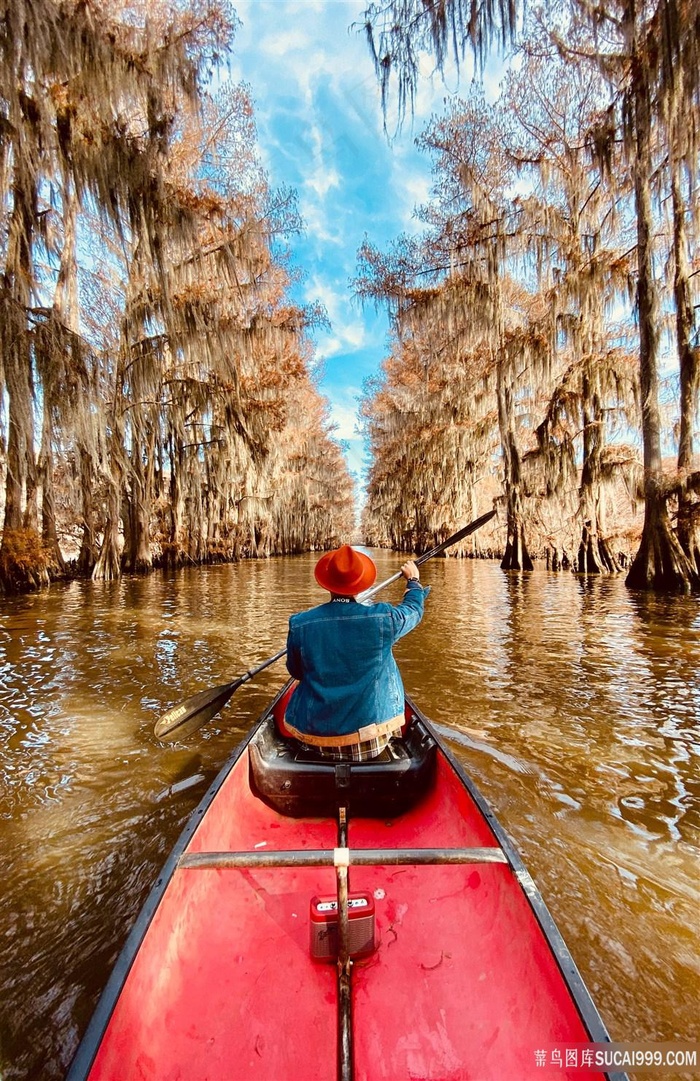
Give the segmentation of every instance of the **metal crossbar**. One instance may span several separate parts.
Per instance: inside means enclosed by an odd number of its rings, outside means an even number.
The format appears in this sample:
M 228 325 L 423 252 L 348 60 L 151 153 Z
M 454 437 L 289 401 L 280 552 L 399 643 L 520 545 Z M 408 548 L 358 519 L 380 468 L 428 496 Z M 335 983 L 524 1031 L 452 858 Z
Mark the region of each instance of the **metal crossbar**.
M 294 867 L 412 865 L 446 865 L 484 863 L 505 864 L 509 861 L 500 847 L 469 847 L 463 848 L 388 849 L 354 849 L 340 848 L 324 850 L 288 850 L 264 852 L 200 852 L 184 854 L 178 862 L 178 867 L 184 869 L 219 869 Z

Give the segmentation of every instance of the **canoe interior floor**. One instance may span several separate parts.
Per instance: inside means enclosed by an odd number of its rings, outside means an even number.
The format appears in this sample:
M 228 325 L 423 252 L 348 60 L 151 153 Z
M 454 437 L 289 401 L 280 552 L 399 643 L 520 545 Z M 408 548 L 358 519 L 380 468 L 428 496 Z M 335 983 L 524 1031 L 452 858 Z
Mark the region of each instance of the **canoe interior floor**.
M 312 896 L 336 894 L 333 868 L 270 868 L 176 870 L 136 958 L 93 1067 L 91 1078 L 205 1081 L 336 1081 L 336 969 L 332 963 L 311 960 L 309 948 L 309 909 Z M 522 888 L 507 863 L 460 866 L 350 867 L 350 889 L 371 893 L 376 907 L 376 951 L 352 966 L 355 1081 L 396 1081 L 400 1078 L 543 1081 L 548 1072 L 537 1063 L 536 1050 L 589 1039 Z M 253 796 L 243 778 L 245 754 L 229 774 L 191 842 L 188 852 L 332 849 L 336 844 L 336 824 L 330 819 L 285 819 Z M 437 784 L 418 806 L 390 822 L 350 816 L 349 849 L 492 846 L 497 843 L 481 812 L 444 757 L 439 756 Z

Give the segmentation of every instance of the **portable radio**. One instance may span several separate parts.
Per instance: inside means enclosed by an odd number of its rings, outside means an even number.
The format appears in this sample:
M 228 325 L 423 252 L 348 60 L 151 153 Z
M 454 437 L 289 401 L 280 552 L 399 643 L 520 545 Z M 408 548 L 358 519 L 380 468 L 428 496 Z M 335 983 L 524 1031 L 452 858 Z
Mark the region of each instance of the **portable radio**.
M 310 952 L 314 959 L 336 961 L 338 954 L 338 903 L 335 897 L 316 897 L 311 898 L 310 909 Z M 366 893 L 350 893 L 348 900 L 349 932 L 349 943 L 350 957 L 355 958 L 368 955 L 374 950 L 375 918 L 375 910 L 374 899 Z

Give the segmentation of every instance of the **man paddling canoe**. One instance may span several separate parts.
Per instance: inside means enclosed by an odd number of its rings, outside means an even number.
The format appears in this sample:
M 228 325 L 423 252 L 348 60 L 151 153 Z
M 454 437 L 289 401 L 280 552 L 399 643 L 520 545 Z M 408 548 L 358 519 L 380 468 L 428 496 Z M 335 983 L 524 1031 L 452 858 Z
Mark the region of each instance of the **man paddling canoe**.
M 415 627 L 422 618 L 427 590 L 421 586 L 418 567 L 412 560 L 402 564 L 401 573 L 406 580 L 406 591 L 400 604 L 379 603 L 369 606 L 357 602 L 357 597 L 374 584 L 377 572 L 373 559 L 346 544 L 320 558 L 315 569 L 316 581 L 331 594 L 329 602 L 290 617 L 287 645 L 287 669 L 299 684 L 287 707 L 283 725 L 288 733 L 325 756 L 336 760 L 361 761 L 378 756 L 404 723 L 404 688 L 392 651 L 393 644 Z

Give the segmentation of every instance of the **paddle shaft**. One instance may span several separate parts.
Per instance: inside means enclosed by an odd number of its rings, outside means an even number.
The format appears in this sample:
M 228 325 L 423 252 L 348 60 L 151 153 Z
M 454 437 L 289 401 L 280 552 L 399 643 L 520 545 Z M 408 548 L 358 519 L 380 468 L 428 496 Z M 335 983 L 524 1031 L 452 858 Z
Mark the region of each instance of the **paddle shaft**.
M 418 566 L 436 556 L 477 530 L 495 515 L 496 511 L 490 511 L 454 534 L 427 552 L 412 561 Z M 388 579 L 381 583 L 372 587 L 358 595 L 358 601 L 364 602 L 389 585 L 399 580 L 402 576 L 402 571 L 398 571 Z
M 258 666 L 247 671 L 244 675 L 234 682 L 236 687 L 241 685 L 254 677 L 266 668 L 270 666 L 285 655 L 287 651 L 286 647 L 273 656 L 264 661 Z
M 233 681 L 208 691 L 201 692 L 163 714 L 154 727 L 154 733 L 159 739 L 167 738 L 172 739 L 191 734 L 219 712 L 238 688 L 283 657 L 287 652 L 286 647 Z M 495 515 L 496 511 L 490 511 L 414 560 L 417 566 L 439 554 L 477 530 Z M 357 601 L 364 602 L 403 576 L 400 570 L 389 578 L 358 595 Z

